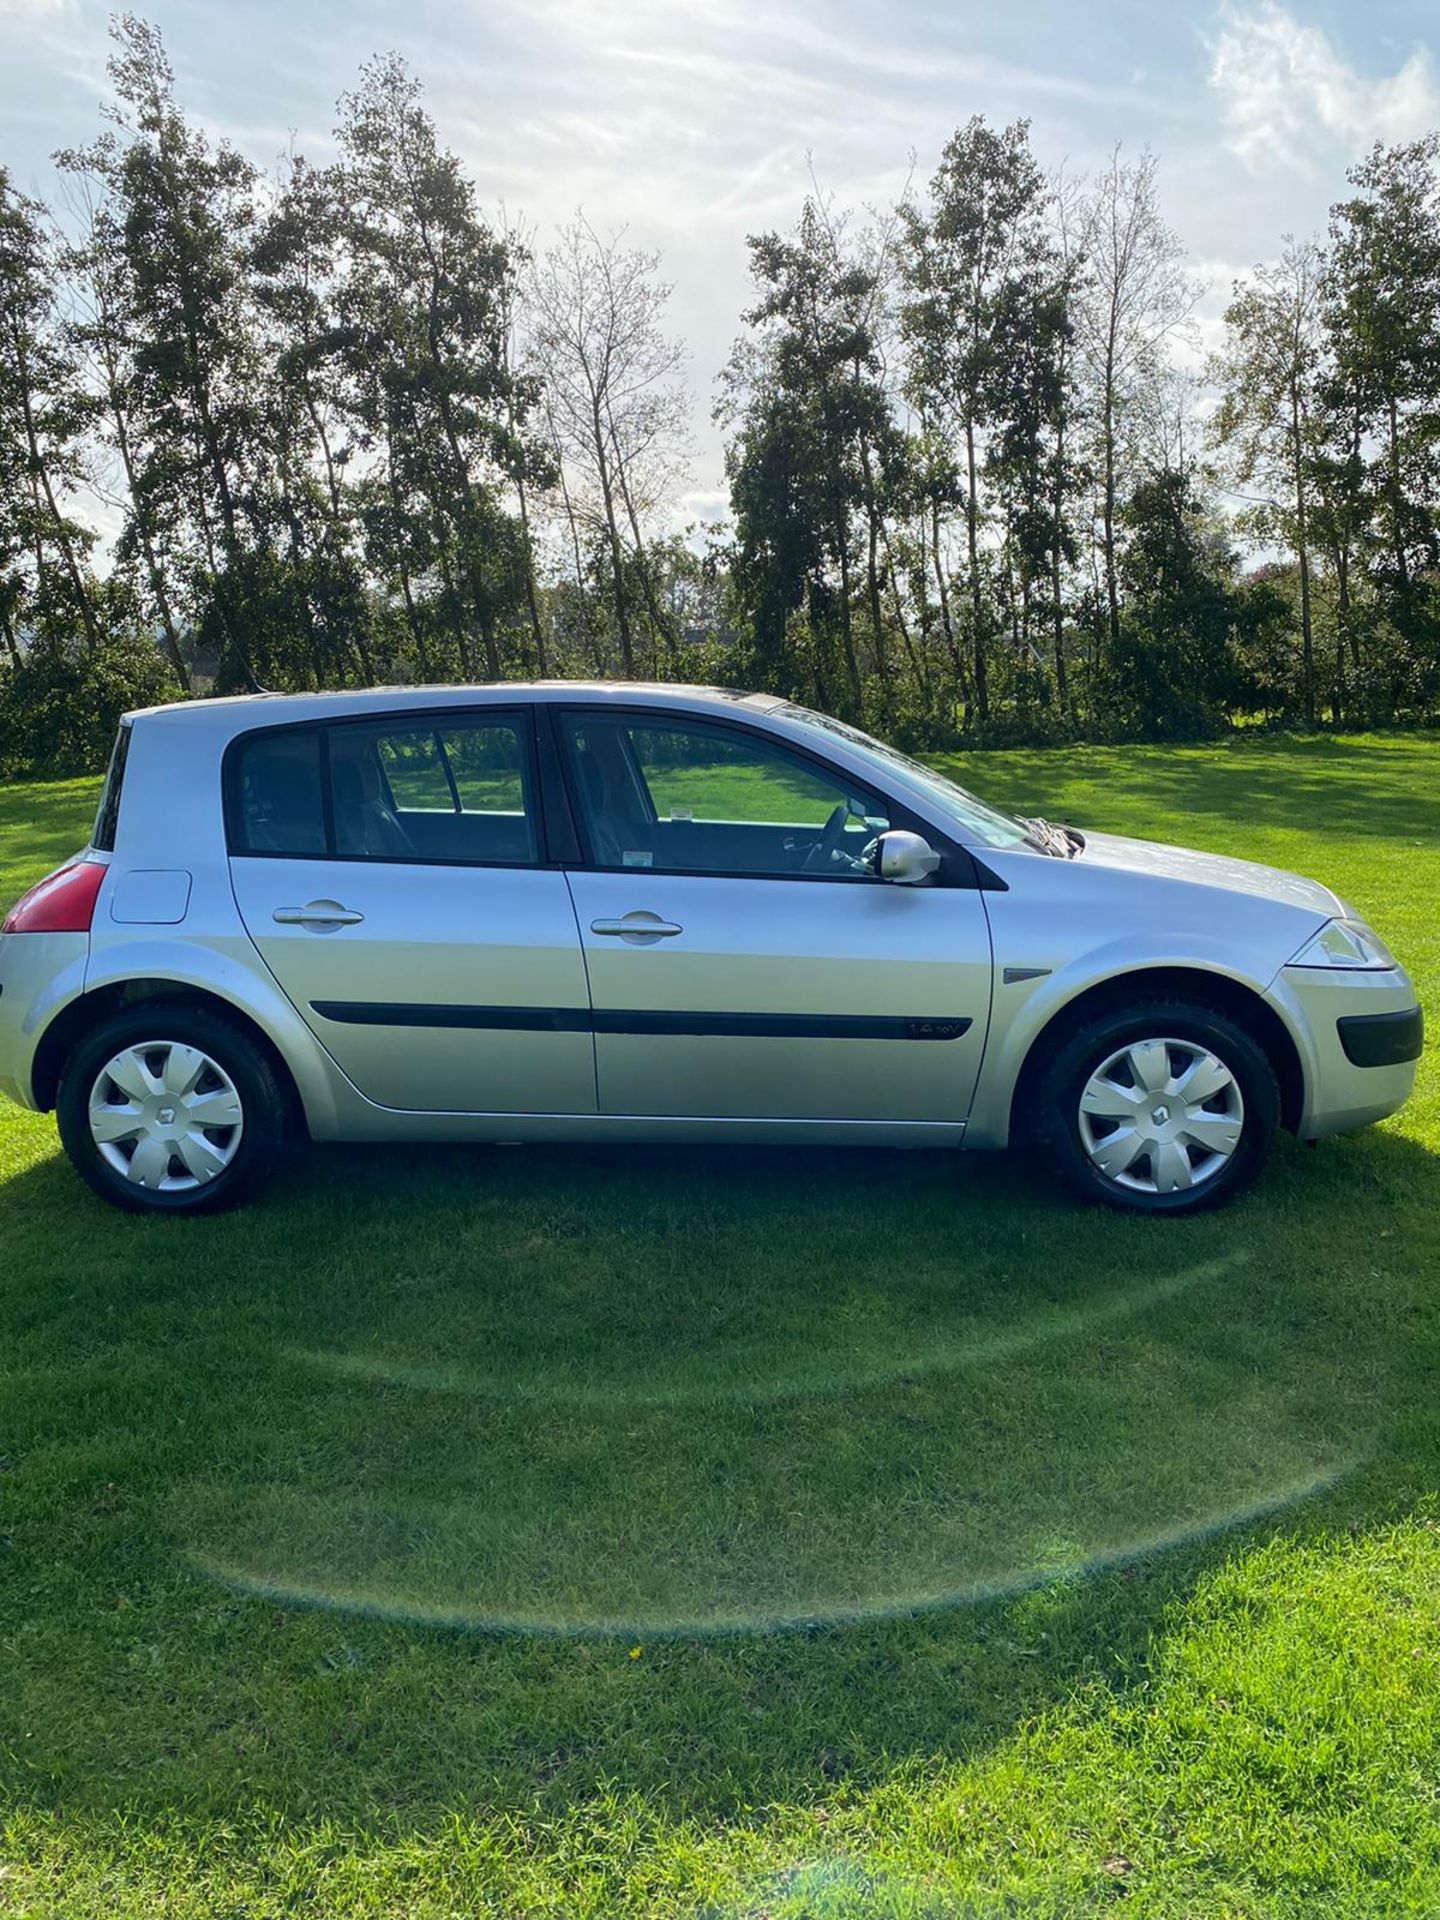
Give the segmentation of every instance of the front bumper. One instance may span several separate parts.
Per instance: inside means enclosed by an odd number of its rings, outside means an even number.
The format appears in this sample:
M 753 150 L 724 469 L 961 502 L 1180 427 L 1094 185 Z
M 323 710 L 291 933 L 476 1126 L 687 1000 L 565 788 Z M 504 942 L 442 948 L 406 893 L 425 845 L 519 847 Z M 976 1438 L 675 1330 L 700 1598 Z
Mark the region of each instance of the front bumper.
M 1305 1098 L 1298 1134 L 1312 1140 L 1363 1126 L 1394 1113 L 1408 1098 L 1414 1085 L 1423 1037 L 1423 1019 L 1410 978 L 1402 968 L 1368 971 L 1285 966 L 1272 986 L 1271 996 L 1279 1002 L 1301 1047 L 1305 1068 Z
M 86 933 L 63 933 L 21 933 L 0 937 L 0 1093 L 29 1108 L 35 1107 L 31 1071 L 37 1044 L 55 1016 L 83 991 L 90 939 Z
M 1342 1048 L 1352 1066 L 1364 1068 L 1388 1067 L 1418 1061 L 1423 1049 L 1424 1024 L 1422 1009 L 1417 1005 L 1407 1011 L 1341 1015 L 1337 1022 Z

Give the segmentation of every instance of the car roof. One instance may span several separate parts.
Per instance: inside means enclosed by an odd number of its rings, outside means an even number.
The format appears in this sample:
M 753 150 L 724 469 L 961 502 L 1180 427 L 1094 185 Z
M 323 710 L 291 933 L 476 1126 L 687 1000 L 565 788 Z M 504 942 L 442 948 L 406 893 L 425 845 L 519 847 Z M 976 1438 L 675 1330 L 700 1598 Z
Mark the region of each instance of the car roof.
M 333 718 L 352 713 L 423 711 L 451 705 L 510 705 L 518 702 L 599 701 L 650 706 L 731 709 L 740 704 L 760 713 L 789 704 L 777 696 L 724 688 L 663 682 L 544 680 L 386 687 L 294 694 L 264 692 L 201 698 L 134 710 L 125 720 L 171 725 L 231 723 L 233 732 L 295 720 Z

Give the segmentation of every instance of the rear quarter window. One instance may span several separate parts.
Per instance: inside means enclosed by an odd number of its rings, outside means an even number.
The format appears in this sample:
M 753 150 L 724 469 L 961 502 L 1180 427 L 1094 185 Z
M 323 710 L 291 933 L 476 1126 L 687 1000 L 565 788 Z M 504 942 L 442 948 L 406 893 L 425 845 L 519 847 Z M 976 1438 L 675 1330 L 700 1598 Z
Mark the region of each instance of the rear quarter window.
M 229 842 L 232 852 L 260 855 L 271 854 L 324 856 L 327 850 L 319 732 L 294 729 L 242 738 L 232 749 L 227 765 Z
M 118 729 L 101 795 L 91 842 L 95 849 L 110 852 L 114 850 L 121 794 L 131 737 L 131 727 L 127 723 Z

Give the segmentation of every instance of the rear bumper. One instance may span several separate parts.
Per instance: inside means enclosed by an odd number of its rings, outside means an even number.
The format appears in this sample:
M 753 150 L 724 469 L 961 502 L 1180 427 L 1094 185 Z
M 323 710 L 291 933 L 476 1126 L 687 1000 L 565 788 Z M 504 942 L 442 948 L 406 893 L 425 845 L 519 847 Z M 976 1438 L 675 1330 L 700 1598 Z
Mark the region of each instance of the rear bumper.
M 37 1044 L 54 1017 L 83 991 L 90 937 L 83 933 L 22 933 L 0 937 L 0 1092 L 25 1107 L 34 1108 L 31 1070 Z
M 1286 966 L 1272 986 L 1271 995 L 1286 1012 L 1305 1056 L 1305 1100 L 1298 1133 L 1302 1139 L 1315 1139 L 1364 1126 L 1396 1112 L 1413 1090 L 1423 1037 L 1423 1018 L 1410 980 L 1402 968 L 1380 971 L 1348 971 Z

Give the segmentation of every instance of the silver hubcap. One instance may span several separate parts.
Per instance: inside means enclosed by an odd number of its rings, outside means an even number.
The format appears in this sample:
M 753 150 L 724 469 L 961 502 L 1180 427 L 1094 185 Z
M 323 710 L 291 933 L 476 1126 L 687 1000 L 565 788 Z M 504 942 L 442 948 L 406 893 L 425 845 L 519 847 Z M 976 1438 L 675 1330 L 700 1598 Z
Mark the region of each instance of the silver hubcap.
M 114 1056 L 96 1077 L 89 1099 L 89 1124 L 98 1150 L 111 1167 L 138 1186 L 153 1191 L 178 1192 L 208 1184 L 227 1168 L 238 1150 L 243 1130 L 243 1107 L 233 1082 L 221 1067 L 200 1050 L 177 1042 L 159 1040 L 130 1046 Z
M 1109 1056 L 1088 1079 L 1079 1102 L 1079 1133 L 1085 1151 L 1096 1169 L 1115 1184 L 1142 1192 L 1167 1193 L 1197 1188 L 1221 1172 L 1240 1143 L 1244 1126 L 1244 1101 L 1233 1073 L 1218 1056 L 1197 1043 L 1173 1038 L 1153 1038 L 1131 1043 Z

